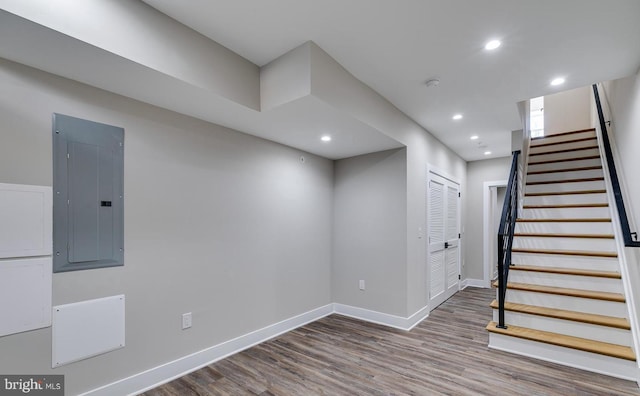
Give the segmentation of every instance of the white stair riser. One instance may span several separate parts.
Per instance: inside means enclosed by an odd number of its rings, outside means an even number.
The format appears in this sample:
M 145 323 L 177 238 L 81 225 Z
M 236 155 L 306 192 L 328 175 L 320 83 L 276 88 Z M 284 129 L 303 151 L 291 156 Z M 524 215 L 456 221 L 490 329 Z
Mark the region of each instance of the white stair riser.
M 530 154 L 538 153 L 542 153 L 552 151 L 556 151 L 572 149 L 588 147 L 592 147 L 598 144 L 596 139 L 590 139 L 592 140 L 580 141 L 573 141 L 565 143 L 546 146 L 530 146 Z
M 513 248 L 512 255 L 512 263 L 523 261 L 526 262 L 532 262 L 536 256 L 543 256 L 548 258 L 549 266 L 553 265 L 557 267 L 564 267 L 565 262 L 571 259 L 583 260 L 595 256 L 591 256 L 587 253 L 581 254 L 567 254 L 546 252 L 528 251 L 522 248 Z M 607 254 L 606 258 L 618 259 L 615 252 L 602 252 Z M 513 256 L 517 256 L 515 260 Z
M 572 336 L 631 347 L 633 343 L 631 332 L 627 330 L 567 320 L 553 318 L 510 311 L 505 311 L 505 322 L 507 326 L 511 325 Z M 493 317 L 494 322 L 498 322 L 498 310 L 494 308 Z
M 611 212 L 609 207 L 579 207 L 577 208 L 557 208 L 529 209 L 525 208 L 518 217 L 526 219 L 546 219 L 569 218 L 611 218 Z
M 636 381 L 638 380 L 638 368 L 636 362 L 627 360 L 614 358 L 602 355 L 561 347 L 539 342 L 522 339 L 501 334 L 489 333 L 489 347 L 495 349 L 531 357 L 539 359 L 608 375 L 619 378 Z
M 561 234 L 565 233 L 574 234 L 612 234 L 613 230 L 611 222 L 517 222 L 515 230 L 516 233 L 556 233 Z
M 587 131 L 568 135 L 556 135 L 551 134 L 547 135 L 546 134 L 544 139 L 532 139 L 530 147 L 536 147 L 537 145 L 550 143 L 565 142 L 569 142 L 571 141 L 589 137 L 596 137 L 595 131 Z
M 603 177 L 603 173 L 602 169 L 591 169 L 593 170 L 571 171 L 551 173 L 531 174 L 527 175 L 526 182 L 528 183 L 548 181 L 565 180 L 577 179 L 582 178 L 590 178 Z
M 581 194 L 546 196 L 526 196 L 524 200 L 524 205 L 554 205 L 567 204 L 590 203 L 608 203 L 606 193 L 595 193 L 593 194 Z
M 527 185 L 525 191 L 527 193 L 534 193 L 563 192 L 574 191 L 597 190 L 604 190 L 605 186 L 604 181 L 590 181 L 586 182 L 579 182 L 547 184 L 535 185 Z
M 625 293 L 621 279 L 593 277 L 547 273 L 543 273 L 530 271 L 520 271 L 516 270 L 509 272 L 509 282 L 558 287 L 596 291 L 618 293 Z
M 599 155 L 599 151 L 596 147 L 591 149 L 587 149 L 569 152 L 556 153 L 552 154 L 545 154 L 530 156 L 529 161 L 534 163 L 541 162 L 556 160 L 560 160 L 572 158 L 579 158 L 595 156 Z
M 564 169 L 585 167 L 592 166 L 603 166 L 600 158 L 591 159 L 585 160 L 577 160 L 562 162 L 556 162 L 545 164 L 535 164 L 535 162 L 541 162 L 536 159 L 537 156 L 533 156 L 528 165 L 527 172 L 532 172 L 548 170 Z
M 532 209 L 524 209 L 519 216 L 520 218 L 527 219 L 606 219 L 611 218 L 611 211 L 608 206 L 603 207 L 587 208 L 554 208 Z
M 579 238 L 567 238 L 545 237 L 526 237 L 514 236 L 513 244 L 513 248 L 545 249 L 562 250 L 598 251 L 603 252 L 616 252 L 615 240 L 611 239 Z
M 628 318 L 627 308 L 625 303 L 584 298 L 535 292 L 508 289 L 506 295 L 506 301 L 511 302 L 560 309 L 603 315 L 625 318 Z
M 565 256 L 541 254 L 514 253 L 512 255 L 512 262 L 515 266 L 516 264 L 549 267 L 559 267 L 573 269 L 595 270 L 620 272 L 618 260 L 614 258 L 588 257 L 576 256 Z

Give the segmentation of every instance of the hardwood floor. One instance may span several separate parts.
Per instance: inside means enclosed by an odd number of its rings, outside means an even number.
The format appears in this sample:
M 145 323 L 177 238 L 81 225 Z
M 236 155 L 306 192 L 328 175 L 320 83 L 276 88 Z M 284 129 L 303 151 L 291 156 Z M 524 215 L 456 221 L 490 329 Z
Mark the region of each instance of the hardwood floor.
M 485 326 L 492 316 L 489 304 L 495 296 L 495 290 L 467 288 L 457 294 L 432 312 L 430 316 L 410 332 L 401 331 L 337 315 L 330 316 L 290 332 L 142 394 L 146 396 L 232 395 L 533 395 L 640 395 L 640 391 L 635 383 L 506 353 L 487 349 L 488 335 Z

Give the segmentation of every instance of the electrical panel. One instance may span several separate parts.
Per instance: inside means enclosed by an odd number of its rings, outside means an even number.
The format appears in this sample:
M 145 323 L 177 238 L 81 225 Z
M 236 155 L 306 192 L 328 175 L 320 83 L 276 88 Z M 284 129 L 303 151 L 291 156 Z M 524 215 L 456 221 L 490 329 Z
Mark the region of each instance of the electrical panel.
M 124 183 L 124 128 L 117 127 L 59 114 L 53 114 L 53 159 L 54 163 L 53 196 L 53 272 L 60 272 L 119 266 L 124 265 Z

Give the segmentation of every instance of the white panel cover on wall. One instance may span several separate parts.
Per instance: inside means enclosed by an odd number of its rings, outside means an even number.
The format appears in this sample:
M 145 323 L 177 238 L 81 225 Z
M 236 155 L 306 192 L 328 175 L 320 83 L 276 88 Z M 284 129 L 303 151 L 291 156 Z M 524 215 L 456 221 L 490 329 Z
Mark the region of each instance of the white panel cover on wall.
M 51 326 L 52 258 L 52 187 L 0 183 L 0 336 Z
M 9 184 L 0 183 L 0 258 L 10 258 L 52 255 L 52 187 Z
M 109 297 L 85 301 L 53 307 L 52 356 L 52 368 L 98 355 L 124 347 L 125 343 L 125 295 L 118 295 Z
M 4 259 L 0 260 L 0 336 L 51 326 L 52 263 L 51 257 L 36 257 L 38 258 Z

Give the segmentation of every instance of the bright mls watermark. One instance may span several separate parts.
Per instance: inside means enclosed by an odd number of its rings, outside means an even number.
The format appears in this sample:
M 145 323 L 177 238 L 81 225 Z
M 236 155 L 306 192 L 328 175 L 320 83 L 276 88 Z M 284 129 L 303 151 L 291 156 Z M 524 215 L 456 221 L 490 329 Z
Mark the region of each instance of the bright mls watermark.
M 0 375 L 0 396 L 28 395 L 51 396 L 64 396 L 64 375 Z

